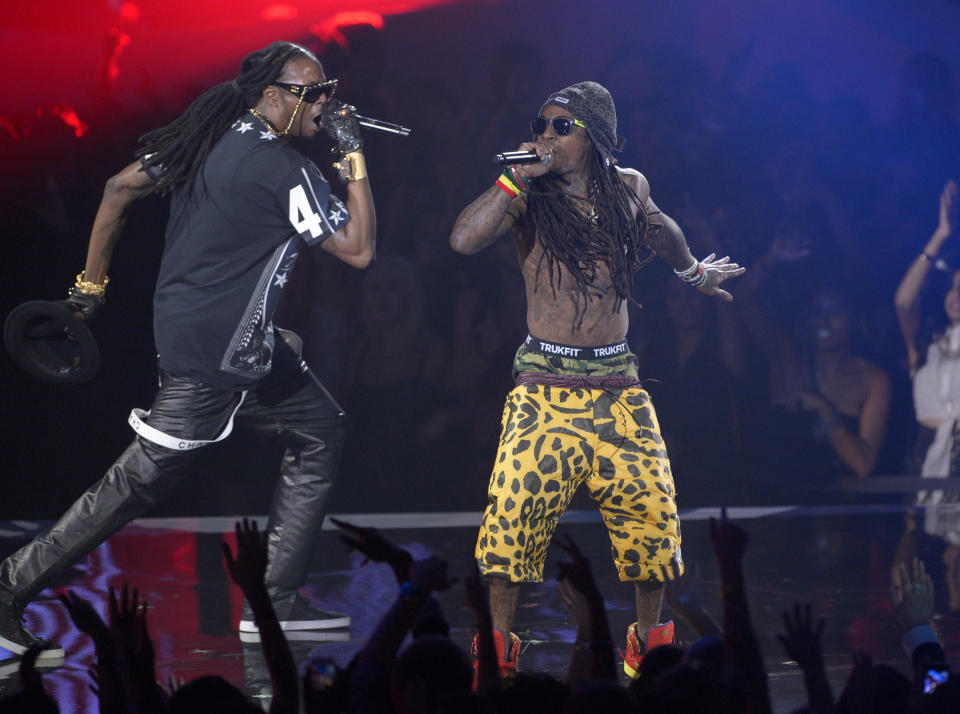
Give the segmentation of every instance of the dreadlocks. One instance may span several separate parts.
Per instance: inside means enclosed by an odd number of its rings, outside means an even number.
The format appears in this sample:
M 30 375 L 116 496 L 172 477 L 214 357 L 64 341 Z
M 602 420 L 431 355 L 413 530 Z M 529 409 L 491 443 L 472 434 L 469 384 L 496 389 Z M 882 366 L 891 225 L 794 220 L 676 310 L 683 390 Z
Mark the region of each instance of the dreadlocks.
M 537 268 L 536 280 L 538 287 L 541 268 L 545 259 L 551 289 L 556 290 L 561 278 L 558 260 L 576 280 L 583 302 L 577 305 L 576 328 L 580 327 L 590 299 L 589 288 L 597 281 L 597 270 L 601 263 L 606 265 L 617 296 L 613 312 L 618 311 L 624 300 L 632 300 L 631 293 L 633 274 L 653 259 L 653 255 L 645 240 L 648 229 L 652 227 L 641 200 L 633 188 L 622 180 L 613 166 L 607 166 L 596 146 L 591 146 L 587 163 L 588 174 L 591 178 L 588 198 L 580 198 L 563 191 L 563 178 L 549 174 L 532 180 L 529 192 L 528 207 L 530 219 L 544 250 Z M 639 206 L 634 217 L 633 205 Z
M 195 99 L 179 117 L 168 124 L 140 137 L 140 147 L 136 153 L 147 167 L 162 167 L 163 171 L 156 184 L 162 195 L 181 188 L 187 200 L 192 196 L 196 180 L 212 147 L 244 110 L 257 104 L 264 89 L 280 76 L 287 62 L 301 56 L 315 58 L 308 50 L 290 42 L 277 42 L 246 56 L 242 61 L 239 75 L 232 81 L 216 85 Z

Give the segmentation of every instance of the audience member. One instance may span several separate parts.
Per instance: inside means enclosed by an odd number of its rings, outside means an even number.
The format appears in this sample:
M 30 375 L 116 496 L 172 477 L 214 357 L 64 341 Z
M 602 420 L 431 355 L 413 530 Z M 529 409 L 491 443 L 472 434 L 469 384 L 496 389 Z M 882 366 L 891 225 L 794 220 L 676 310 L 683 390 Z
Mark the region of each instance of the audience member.
M 896 291 L 895 306 L 907 352 L 908 363 L 913 380 L 914 407 L 917 421 L 921 428 L 918 446 L 924 451 L 919 474 L 930 479 L 960 476 L 960 441 L 956 437 L 960 416 L 960 271 L 950 270 L 950 287 L 942 301 L 942 311 L 936 311 L 938 329 L 931 329 L 930 315 L 924 317 L 922 292 L 934 282 L 929 271 L 947 267 L 939 257 L 947 242 L 956 234 L 960 207 L 957 184 L 950 180 L 941 192 L 938 224 L 922 251 L 914 258 Z M 957 492 L 932 489 L 918 494 L 917 502 L 925 507 L 923 528 L 926 533 L 947 543 L 942 556 L 946 568 L 945 577 L 948 588 L 949 608 L 954 611 L 960 610 L 960 506 Z M 918 550 L 919 533 L 909 520 L 902 540 L 898 559 L 908 561 Z

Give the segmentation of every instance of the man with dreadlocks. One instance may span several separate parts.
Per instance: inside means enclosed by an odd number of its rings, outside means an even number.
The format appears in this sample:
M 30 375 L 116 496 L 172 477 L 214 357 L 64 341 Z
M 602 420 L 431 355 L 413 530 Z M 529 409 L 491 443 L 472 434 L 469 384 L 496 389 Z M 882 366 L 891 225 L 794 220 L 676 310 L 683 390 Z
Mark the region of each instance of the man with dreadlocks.
M 375 252 L 375 212 L 353 108 L 331 99 L 337 82 L 326 78 L 317 57 L 298 45 L 279 41 L 244 58 L 238 76 L 203 93 L 175 121 L 142 137 L 137 160 L 108 181 L 91 233 L 85 267 L 66 302 L 85 319 L 92 320 L 103 303 L 111 254 L 124 225 L 125 212 L 134 200 L 155 190 L 173 195 L 154 303 L 160 386 L 150 411 L 134 410 L 129 419 L 137 437 L 101 479 L 85 492 L 51 529 L 0 563 L 0 645 L 18 654 L 38 643 L 42 659 L 63 656 L 61 646 L 35 637 L 21 623 L 24 606 L 68 568 L 134 518 L 148 510 L 186 474 L 202 446 L 228 437 L 235 418 L 282 439 L 286 448 L 267 528 L 269 562 L 265 582 L 284 629 L 318 629 L 350 625 L 349 617 L 315 609 L 298 597 L 324 517 L 326 501 L 338 465 L 345 415 L 299 357 L 296 336 L 273 326 L 272 317 L 300 250 L 319 244 L 339 259 L 360 269 L 370 264 Z M 287 137 L 314 137 L 322 128 L 334 138 L 341 155 L 341 178 L 347 181 L 347 205 L 334 196 L 316 165 L 291 147 Z M 259 632 L 247 605 L 240 620 L 241 639 L 256 639 Z
M 521 144 L 520 150 L 537 152 L 540 163 L 508 167 L 498 181 L 460 214 L 449 240 L 455 251 L 471 255 L 512 232 L 525 281 L 529 335 L 517 352 L 514 364 L 516 386 L 507 397 L 499 444 L 476 550 L 480 572 L 489 577 L 491 610 L 501 670 L 515 671 L 520 641 L 511 631 L 521 582 L 541 582 L 547 546 L 578 485 L 585 483 L 607 526 L 620 579 L 635 583 L 637 622 L 629 627 L 624 669 L 635 677 L 645 649 L 673 640 L 673 623 L 659 624 L 664 577 L 679 577 L 683 568 L 672 474 L 653 406 L 638 378 L 637 360 L 625 342 L 632 277 L 655 253 L 673 267 L 679 277 L 705 294 L 733 300 L 719 283 L 744 271 L 728 258 L 695 260 L 678 225 L 653 204 L 646 179 L 637 171 L 617 167 L 613 152 L 622 149 L 623 139 L 616 135 L 616 114 L 610 93 L 596 82 L 581 82 L 550 95 L 531 124 L 535 141 Z

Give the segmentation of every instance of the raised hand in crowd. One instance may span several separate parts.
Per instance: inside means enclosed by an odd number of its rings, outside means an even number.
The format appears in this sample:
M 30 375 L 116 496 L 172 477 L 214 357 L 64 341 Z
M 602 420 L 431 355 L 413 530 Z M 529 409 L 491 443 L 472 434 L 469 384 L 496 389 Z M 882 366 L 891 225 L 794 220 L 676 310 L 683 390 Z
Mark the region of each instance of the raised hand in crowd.
M 767 252 L 764 257 L 772 263 L 783 263 L 796 262 L 810 256 L 812 249 L 810 236 L 803 234 L 790 233 L 786 234 L 779 234 L 772 240 Z
M 261 604 L 259 595 L 266 590 L 264 579 L 267 567 L 267 550 L 264 537 L 259 531 L 256 521 L 245 518 L 235 523 L 235 533 L 237 544 L 236 558 L 227 542 L 221 544 L 225 565 L 230 577 L 246 596 L 248 592 Z M 250 602 L 252 608 L 255 602 Z
M 808 258 L 812 252 L 812 239 L 807 233 L 793 231 L 777 234 L 771 241 L 765 253 L 753 262 L 751 269 L 743 281 L 741 291 L 748 304 L 757 300 L 764 288 L 775 275 L 781 266 L 797 263 Z M 750 315 L 751 319 L 760 316 L 751 311 Z
M 271 713 L 288 712 L 295 713 L 299 710 L 298 693 L 298 674 L 293 657 L 267 592 L 264 579 L 267 567 L 267 549 L 265 536 L 260 533 L 256 522 L 245 518 L 235 523 L 235 531 L 237 546 L 236 558 L 227 543 L 222 544 L 225 566 L 232 580 L 242 591 L 253 612 L 258 628 L 263 652 L 270 674 L 273 696 L 270 709 Z
M 853 668 L 840 698 L 838 705 L 846 714 L 872 714 L 875 710 L 878 681 L 878 674 L 870 655 L 866 650 L 860 649 L 853 653 Z
M 910 564 L 900 562 L 895 571 L 894 582 L 891 588 L 891 597 L 895 613 L 903 626 L 908 629 L 918 625 L 928 624 L 932 618 L 935 596 L 933 583 L 922 562 L 918 558 L 914 558 Z
M 771 712 L 765 667 L 750 617 L 742 561 L 750 538 L 745 531 L 728 520 L 726 508 L 722 508 L 720 519 L 710 518 L 709 523 L 711 542 L 719 564 L 721 573 L 724 610 L 724 639 L 728 654 L 728 666 L 736 667 L 743 678 L 746 710 L 752 714 Z
M 409 571 L 409 578 L 401 584 L 397 598 L 381 619 L 364 647 L 350 665 L 348 683 L 348 710 L 352 712 L 379 712 L 390 706 L 390 689 L 391 671 L 401 644 L 433 592 L 449 589 L 454 582 L 447 573 L 447 561 L 434 557 L 412 562 Z
M 939 254 L 947 240 L 956 233 L 960 220 L 960 189 L 955 181 L 949 180 L 940 194 L 938 223 L 933 233 L 921 251 L 914 258 L 896 290 L 894 301 L 898 320 L 907 350 L 909 366 L 912 374 L 919 365 L 920 355 L 917 341 L 920 325 L 919 295 L 928 275 L 930 268 L 936 264 Z
M 576 637 L 572 654 L 567 673 L 567 682 L 569 686 L 573 686 L 579 682 L 590 678 L 590 672 L 592 668 L 592 660 L 589 637 L 590 627 L 590 607 L 586 597 L 569 579 L 559 579 L 557 589 L 559 597 L 570 614 L 576 627 Z
M 917 557 L 909 565 L 903 562 L 897 563 L 891 588 L 891 597 L 895 615 L 906 631 L 903 638 L 903 646 L 913 665 L 914 675 L 914 685 L 913 698 L 922 697 L 924 678 L 930 670 L 949 671 L 949 665 L 944 651 L 937 635 L 930 625 L 934 606 L 934 590 L 933 583 L 922 562 Z
M 939 207 L 938 225 L 934 235 L 942 242 L 954 234 L 960 224 L 960 189 L 955 181 L 951 179 L 946 183 L 940 196 Z
M 440 558 L 430 557 L 425 559 L 415 561 L 411 564 L 409 579 L 402 583 L 396 601 L 383 617 L 355 662 L 357 666 L 369 663 L 388 664 L 392 661 L 405 637 L 431 593 L 449 589 L 455 581 L 448 576 L 448 563 Z
M 726 508 L 722 508 L 720 519 L 709 518 L 709 527 L 711 544 L 722 571 L 733 573 L 740 573 L 742 565 L 742 560 L 749 542 L 749 536 L 746 531 L 733 523 L 729 520 Z
M 122 673 L 126 667 L 120 660 L 122 654 L 111 629 L 89 602 L 71 590 L 58 596 L 78 630 L 91 636 L 94 643 L 97 660 L 90 668 L 89 673 L 92 682 L 90 686 L 91 691 L 98 697 L 100 714 L 124 714 L 129 708 L 127 702 L 125 681 Z
M 185 685 L 186 682 L 183 677 L 171 673 L 168 677 L 165 691 L 168 697 L 176 692 Z
M 568 534 L 554 541 L 567 555 L 569 559 L 558 564 L 559 595 L 577 623 L 577 633 L 574 652 L 568 672 L 568 683 L 572 684 L 585 678 L 616 680 L 616 669 L 613 644 L 603 598 L 596 584 L 590 563 Z M 590 653 L 588 657 L 583 656 L 583 647 Z
M 119 597 L 112 586 L 109 591 L 110 630 L 120 653 L 129 660 L 143 660 L 153 664 L 153 648 L 147 631 L 146 614 L 148 607 L 147 601 L 139 599 L 139 588 L 130 589 L 128 584 L 124 581 Z
M 109 589 L 110 628 L 116 648 L 122 659 L 121 673 L 128 706 L 133 706 L 135 711 L 147 713 L 163 711 L 165 706 L 162 690 L 157 682 L 155 671 L 155 654 L 153 644 L 148 633 L 146 617 L 149 605 L 145 600 L 140 600 L 137 587 L 131 590 L 125 581 L 118 600 L 114 587 Z
M 688 567 L 685 575 L 679 578 L 671 578 L 671 574 L 664 565 L 660 567 L 666 600 L 673 612 L 687 623 L 699 638 L 707 636 L 722 636 L 722 630 L 702 608 L 702 586 L 699 563 Z
M 388 540 L 378 529 L 371 527 L 361 527 L 339 519 L 331 517 L 331 521 L 344 532 L 340 537 L 341 541 L 351 549 L 364 555 L 363 565 L 371 561 L 386 563 L 392 568 L 399 584 L 408 580 L 410 576 L 410 569 L 413 559 L 409 552 Z
M 73 590 L 68 590 L 64 593 L 58 594 L 58 598 L 65 608 L 72 621 L 79 631 L 90 636 L 94 642 L 96 654 L 101 657 L 105 652 L 115 652 L 114 641 L 110 629 L 90 602 L 80 597 Z
M 795 603 L 792 615 L 789 611 L 783 611 L 784 633 L 776 636 L 789 657 L 798 663 L 804 674 L 810 709 L 821 714 L 837 711 L 824 667 L 822 649 L 822 635 L 826 620 L 821 616 L 814 625 L 811 605 Z

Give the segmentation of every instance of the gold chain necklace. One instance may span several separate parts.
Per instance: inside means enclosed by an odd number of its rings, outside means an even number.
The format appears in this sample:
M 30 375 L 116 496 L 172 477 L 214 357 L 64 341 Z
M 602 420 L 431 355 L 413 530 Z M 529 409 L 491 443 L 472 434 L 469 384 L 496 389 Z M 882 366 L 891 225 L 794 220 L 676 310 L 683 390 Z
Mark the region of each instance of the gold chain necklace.
M 275 136 L 280 136 L 280 132 L 276 128 L 269 119 L 267 119 L 264 115 L 254 108 L 250 108 L 248 111 L 264 125 L 269 133 Z

